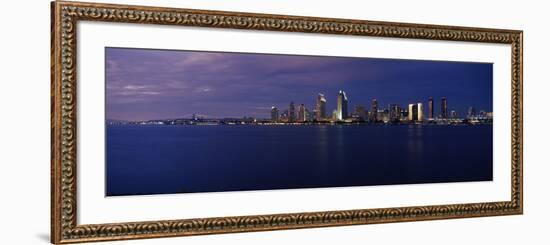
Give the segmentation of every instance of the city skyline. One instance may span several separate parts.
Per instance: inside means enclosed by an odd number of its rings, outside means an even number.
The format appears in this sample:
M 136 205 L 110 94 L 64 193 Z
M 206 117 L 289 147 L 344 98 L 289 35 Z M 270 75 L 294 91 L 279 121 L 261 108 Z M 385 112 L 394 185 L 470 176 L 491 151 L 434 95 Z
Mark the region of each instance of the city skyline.
M 188 118 L 195 114 L 210 118 L 237 118 L 245 116 L 259 118 L 270 118 L 272 106 L 276 106 L 281 114 L 292 100 L 295 104 L 295 116 L 303 118 L 305 109 L 311 112 L 323 107 L 324 114 L 329 118 L 341 102 L 349 105 L 346 114 L 351 114 L 358 105 L 371 112 L 373 108 L 389 110 L 394 104 L 406 109 L 410 103 L 424 103 L 424 117 L 428 117 L 428 108 L 434 108 L 434 116 L 442 113 L 442 97 L 448 98 L 447 115 L 453 110 L 463 116 L 473 107 L 479 110 L 492 111 L 492 64 L 478 63 L 338 57 L 255 54 L 159 50 L 114 48 L 106 48 L 106 88 L 107 118 L 118 120 L 139 120 L 173 118 Z M 429 100 L 430 96 L 434 101 L 431 106 Z M 319 100 L 324 100 L 323 105 L 319 105 Z
M 294 118 L 290 113 L 294 105 L 294 101 L 290 102 L 288 109 L 271 106 L 269 116 L 269 118 L 256 118 L 259 119 L 269 119 L 273 121 L 277 121 L 290 118 L 290 122 L 298 121 L 318 121 L 329 119 L 333 119 L 337 121 L 342 121 L 353 117 L 354 115 L 368 121 L 378 121 L 382 119 L 377 118 L 379 112 L 383 111 L 387 113 L 388 118 L 393 121 L 401 118 L 403 113 L 407 113 L 406 118 L 411 121 L 422 121 L 426 119 L 434 119 L 441 118 L 441 119 L 462 117 L 477 116 L 480 112 L 489 113 L 493 111 L 482 108 L 477 108 L 474 106 L 469 106 L 467 111 L 462 113 L 452 109 L 449 110 L 446 97 L 440 97 L 440 107 L 434 106 L 434 97 L 428 97 L 426 105 L 421 99 L 404 105 L 396 104 L 390 104 L 386 107 L 379 107 L 377 99 L 372 99 L 370 110 L 366 109 L 364 105 L 356 104 L 356 105 L 350 104 L 345 91 L 339 90 L 336 100 L 336 108 L 332 114 L 327 114 L 325 110 L 327 102 L 326 95 L 319 93 L 313 110 L 309 110 L 304 104 L 300 104 L 300 111 L 306 111 L 311 113 L 311 117 L 307 120 L 304 114 Z M 353 105 L 354 110 L 350 113 L 351 105 Z M 372 114 L 373 110 L 378 113 Z M 363 111 L 364 115 L 357 115 L 362 113 Z

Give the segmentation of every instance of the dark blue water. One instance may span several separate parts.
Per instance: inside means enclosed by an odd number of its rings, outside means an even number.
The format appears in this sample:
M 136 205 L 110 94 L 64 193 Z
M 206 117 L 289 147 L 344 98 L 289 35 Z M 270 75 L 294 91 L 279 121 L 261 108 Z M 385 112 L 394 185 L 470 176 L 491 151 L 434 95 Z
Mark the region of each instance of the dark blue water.
M 359 125 L 323 126 L 145 126 L 116 125 L 107 127 L 107 196 L 120 195 L 204 192 L 352 186 L 473 181 L 492 181 L 492 125 L 466 126 L 420 126 L 416 125 L 388 126 Z

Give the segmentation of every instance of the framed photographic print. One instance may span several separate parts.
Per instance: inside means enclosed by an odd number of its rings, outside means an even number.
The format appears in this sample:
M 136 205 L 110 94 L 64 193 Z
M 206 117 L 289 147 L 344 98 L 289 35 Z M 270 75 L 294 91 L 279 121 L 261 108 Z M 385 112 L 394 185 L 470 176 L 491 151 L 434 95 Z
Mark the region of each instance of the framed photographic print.
M 52 156 L 51 243 L 68 243 L 381 223 L 519 214 L 523 212 L 522 177 L 522 31 L 495 29 L 199 10 L 57 1 L 52 3 Z

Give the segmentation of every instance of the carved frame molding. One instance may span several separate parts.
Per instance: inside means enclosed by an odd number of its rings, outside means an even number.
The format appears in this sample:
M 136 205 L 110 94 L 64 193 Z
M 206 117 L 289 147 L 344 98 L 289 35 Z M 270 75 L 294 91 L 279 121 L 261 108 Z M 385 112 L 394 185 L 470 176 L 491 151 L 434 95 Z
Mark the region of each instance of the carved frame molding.
M 51 60 L 51 242 L 56 244 L 84 242 L 179 236 L 319 227 L 411 221 L 503 215 L 523 214 L 523 110 L 522 105 L 523 31 L 494 29 L 339 19 L 230 12 L 90 3 L 56 1 L 51 4 L 52 21 Z M 511 116 L 512 128 L 511 194 L 510 201 L 441 205 L 314 212 L 207 218 L 82 225 L 77 225 L 77 177 L 76 173 L 77 101 L 76 87 L 77 83 L 77 21 L 125 22 L 130 23 L 173 25 L 258 30 L 401 38 L 511 44 L 512 111 Z

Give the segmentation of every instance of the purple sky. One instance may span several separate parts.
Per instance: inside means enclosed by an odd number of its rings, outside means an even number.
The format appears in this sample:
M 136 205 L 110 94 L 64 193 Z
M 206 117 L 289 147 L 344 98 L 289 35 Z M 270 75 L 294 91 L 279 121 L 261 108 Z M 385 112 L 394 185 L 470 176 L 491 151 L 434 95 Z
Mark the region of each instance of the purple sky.
M 189 118 L 193 113 L 212 118 L 253 116 L 251 117 L 268 118 L 271 105 L 277 106 L 282 111 L 286 109 L 291 100 L 298 104 L 303 103 L 312 111 L 318 92 L 324 93 L 327 99 L 328 114 L 336 107 L 336 97 L 339 89 L 344 89 L 348 95 L 351 112 L 356 105 L 370 106 L 370 99 L 377 98 L 380 107 L 385 108 L 393 102 L 405 107 L 408 103 L 419 102 L 427 103 L 428 96 L 434 97 L 437 113 L 439 109 L 439 97 L 448 97 L 449 110 L 455 110 L 462 116 L 471 104 L 478 110 L 492 111 L 492 64 L 455 62 L 403 60 L 363 58 L 307 56 L 204 52 L 116 48 L 106 48 L 106 71 L 107 119 L 136 120 L 177 118 Z

